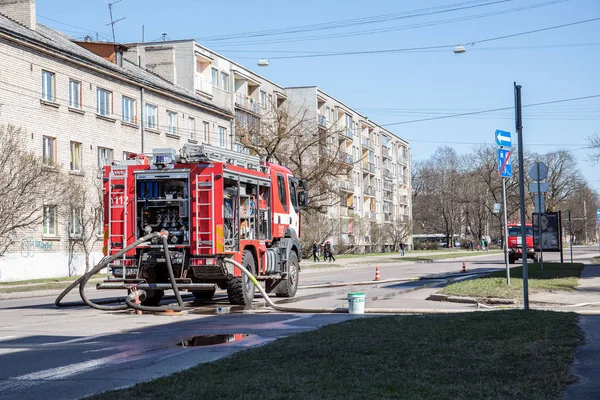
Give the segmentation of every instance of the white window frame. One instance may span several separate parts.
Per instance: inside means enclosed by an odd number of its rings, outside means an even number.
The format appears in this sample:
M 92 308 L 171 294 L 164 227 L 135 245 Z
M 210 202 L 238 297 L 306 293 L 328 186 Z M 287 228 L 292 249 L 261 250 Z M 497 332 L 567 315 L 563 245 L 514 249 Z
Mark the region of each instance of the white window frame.
M 114 156 L 113 149 L 99 146 L 98 149 L 98 167 L 101 168 L 110 165 L 110 164 L 114 158 Z
M 223 90 L 225 92 L 229 92 L 229 74 L 225 72 L 221 71 L 220 75 L 221 80 L 220 84 L 221 90 Z
M 220 126 L 219 127 L 219 143 L 220 147 L 225 148 L 225 147 L 227 143 L 226 137 L 227 133 L 227 128 Z
M 113 113 L 113 92 L 99 87 L 97 89 L 97 94 L 96 98 L 97 104 L 97 111 L 96 109 L 97 114 L 103 116 L 107 117 L 111 117 Z
M 75 172 L 81 172 L 82 162 L 82 147 L 80 142 L 70 141 L 70 171 Z
M 266 106 L 267 99 L 267 95 L 265 91 L 261 90 L 260 93 L 260 104 L 261 108 L 266 108 L 267 104 Z
M 146 128 L 151 129 L 157 129 L 158 125 L 158 106 L 153 105 L 148 103 L 146 103 L 146 109 L 145 120 Z
M 214 68 L 211 68 L 211 83 L 213 87 L 218 88 L 219 86 L 219 73 L 218 69 Z
M 43 236 L 48 237 L 57 237 L 57 205 L 43 205 Z
M 126 96 L 122 96 L 122 121 L 128 123 L 133 124 L 137 124 L 137 110 L 136 99 Z
M 167 120 L 167 133 L 174 135 L 177 135 L 177 131 L 178 113 L 176 112 L 171 111 L 167 110 L 166 114 Z
M 82 86 L 81 82 L 73 79 L 69 79 L 69 107 L 73 109 L 82 110 Z
M 71 209 L 70 217 L 69 238 L 81 238 L 83 229 L 83 223 L 82 225 L 83 217 L 83 213 L 81 208 L 75 209 Z
M 49 102 L 55 102 L 56 98 L 56 74 L 53 72 L 45 70 L 42 70 L 42 100 Z
M 42 138 L 43 142 L 43 161 L 45 165 L 54 167 L 57 163 L 57 151 L 56 138 L 44 135 Z
M 203 127 L 204 141 L 206 144 L 210 144 L 210 126 L 209 122 L 205 121 L 203 121 Z
M 188 117 L 188 133 L 189 139 L 194 140 L 196 140 L 196 122 L 195 118 L 191 117 Z

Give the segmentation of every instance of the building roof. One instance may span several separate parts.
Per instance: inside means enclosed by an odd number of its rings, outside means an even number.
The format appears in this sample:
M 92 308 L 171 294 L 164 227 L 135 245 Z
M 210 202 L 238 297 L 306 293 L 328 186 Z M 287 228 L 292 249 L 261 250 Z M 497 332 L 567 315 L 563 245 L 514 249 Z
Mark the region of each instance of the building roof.
M 0 32 L 5 34 L 69 57 L 73 59 L 120 75 L 125 79 L 147 86 L 160 92 L 164 91 L 192 102 L 208 111 L 212 111 L 233 118 L 232 111 L 214 105 L 205 101 L 194 93 L 184 88 L 174 85 L 151 73 L 129 62 L 124 62 L 122 66 L 114 64 L 76 44 L 72 38 L 65 34 L 38 23 L 35 31 L 28 28 L 0 14 Z

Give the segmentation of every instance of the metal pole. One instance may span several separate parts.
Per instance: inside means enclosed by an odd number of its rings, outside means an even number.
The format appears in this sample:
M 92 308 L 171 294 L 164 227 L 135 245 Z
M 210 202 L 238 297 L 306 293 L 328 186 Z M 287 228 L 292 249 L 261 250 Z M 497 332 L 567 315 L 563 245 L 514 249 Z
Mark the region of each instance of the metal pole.
M 508 215 L 506 195 L 506 178 L 502 178 L 503 188 L 503 199 L 504 221 L 504 251 L 506 271 L 507 285 L 510 285 L 510 272 L 508 256 Z
M 569 232 L 570 252 L 570 262 L 573 263 L 573 253 L 572 244 L 573 240 L 572 227 L 571 212 L 569 209 L 568 213 L 569 227 Z
M 540 173 L 539 169 L 541 164 L 538 162 L 536 163 L 537 171 L 537 175 L 538 181 L 537 179 L 538 203 L 538 226 L 539 242 L 540 256 L 539 261 L 541 270 L 543 270 L 543 246 L 542 235 L 541 220 L 542 212 L 544 211 L 542 205 L 541 200 L 540 177 Z
M 528 277 L 527 252 L 526 229 L 525 191 L 524 184 L 524 163 L 523 146 L 522 123 L 522 119 L 521 86 L 516 84 L 516 82 L 514 83 L 515 105 L 515 115 L 516 131 L 518 135 L 518 148 L 519 170 L 520 207 L 521 221 L 522 252 L 523 268 L 523 287 L 524 307 L 525 311 L 529 309 Z

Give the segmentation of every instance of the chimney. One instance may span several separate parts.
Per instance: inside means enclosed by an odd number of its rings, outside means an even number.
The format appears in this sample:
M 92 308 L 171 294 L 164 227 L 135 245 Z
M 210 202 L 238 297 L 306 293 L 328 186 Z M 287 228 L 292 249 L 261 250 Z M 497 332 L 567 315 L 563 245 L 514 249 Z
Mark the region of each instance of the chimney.
M 18 23 L 32 30 L 36 30 L 36 11 L 35 0 L 0 0 L 0 14 L 1 14 Z

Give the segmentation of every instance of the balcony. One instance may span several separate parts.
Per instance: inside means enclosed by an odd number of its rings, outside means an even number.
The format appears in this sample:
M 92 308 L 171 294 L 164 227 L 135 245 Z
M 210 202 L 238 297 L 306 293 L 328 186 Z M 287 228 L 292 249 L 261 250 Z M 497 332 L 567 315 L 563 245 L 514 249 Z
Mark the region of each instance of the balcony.
M 372 150 L 374 149 L 374 144 L 372 140 L 363 137 L 362 140 L 362 146 Z
M 376 219 L 376 212 L 374 211 L 365 211 L 364 213 L 364 217 L 368 219 Z
M 383 171 L 382 173 L 384 178 L 392 179 L 392 172 L 386 168 L 383 168 L 382 171 Z
M 195 76 L 195 90 L 211 96 L 212 96 L 212 87 L 213 89 L 212 83 L 209 79 L 200 74 L 196 73 Z
M 399 204 L 408 205 L 408 196 L 404 195 L 400 195 L 402 196 L 398 196 L 398 200 Z
M 339 213 L 340 217 L 348 217 L 349 215 L 348 211 L 348 207 L 346 206 L 340 206 L 339 209 Z
M 385 158 L 391 159 L 390 149 L 388 147 L 384 146 L 382 146 L 382 156 Z
M 363 194 L 366 196 L 375 197 L 375 190 L 372 186 L 366 185 L 364 186 L 363 187 Z
M 406 157 L 400 156 L 399 154 L 398 159 L 398 163 L 400 164 L 407 165 L 407 161 Z
M 383 190 L 388 191 L 392 191 L 393 189 L 393 185 L 390 183 L 386 181 L 384 181 L 383 184 Z
M 318 124 L 320 128 L 327 129 L 327 122 L 326 117 L 322 115 L 318 115 Z
M 387 201 L 392 202 L 393 200 L 393 194 L 390 192 L 388 192 L 384 191 L 384 196 L 383 194 L 384 201 Z
M 354 192 L 354 183 L 351 181 L 347 180 L 343 180 L 338 182 L 338 186 L 340 190 L 343 190 L 349 192 Z
M 342 131 L 342 135 L 346 138 L 350 140 L 353 140 L 353 132 L 351 128 L 345 127 Z
M 256 114 L 260 114 L 260 106 L 258 102 L 252 98 L 236 92 L 235 101 L 235 105 Z
M 345 152 L 342 152 L 338 154 L 338 157 L 341 162 L 347 164 L 353 164 L 354 160 L 353 159 L 353 155 Z
M 384 215 L 383 213 L 384 218 L 384 222 L 393 222 L 393 215 L 391 213 L 387 212 L 384 211 Z

